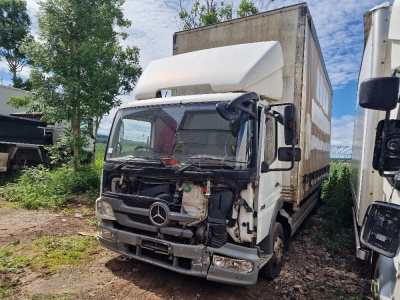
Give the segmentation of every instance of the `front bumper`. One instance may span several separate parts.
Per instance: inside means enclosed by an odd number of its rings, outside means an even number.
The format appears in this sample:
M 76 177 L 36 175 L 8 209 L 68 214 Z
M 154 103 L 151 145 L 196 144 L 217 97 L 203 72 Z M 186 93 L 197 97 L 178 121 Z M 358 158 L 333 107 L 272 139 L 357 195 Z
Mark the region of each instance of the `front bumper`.
M 99 229 L 105 229 L 112 232 L 112 238 L 108 239 L 99 235 L 99 240 L 101 245 L 111 250 L 129 257 L 171 270 L 180 273 L 205 278 L 209 280 L 224 283 L 238 285 L 252 285 L 256 283 L 260 264 L 260 260 L 256 249 L 247 248 L 228 243 L 220 248 L 213 248 L 200 245 L 192 245 L 180 244 L 162 240 L 121 230 L 115 229 L 113 225 L 113 221 L 106 220 L 102 220 L 99 225 Z M 250 273 L 243 273 L 233 272 L 217 268 L 212 265 L 211 261 L 213 253 L 228 257 L 247 260 L 253 262 L 254 268 Z

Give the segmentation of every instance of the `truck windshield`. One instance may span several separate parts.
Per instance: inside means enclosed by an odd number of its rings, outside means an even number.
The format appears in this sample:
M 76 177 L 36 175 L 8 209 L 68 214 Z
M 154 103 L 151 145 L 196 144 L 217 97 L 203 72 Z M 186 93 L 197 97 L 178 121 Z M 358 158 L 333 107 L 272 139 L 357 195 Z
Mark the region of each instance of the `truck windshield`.
M 106 155 L 107 160 L 140 162 L 153 161 L 173 161 L 172 167 L 179 168 L 189 164 L 195 167 L 205 167 L 218 166 L 233 169 L 246 169 L 251 159 L 251 153 L 252 121 L 244 120 L 238 132 L 231 130 L 230 122 L 220 117 L 216 110 L 216 103 L 209 103 L 205 104 L 183 104 L 132 108 L 119 110 L 115 118 Z

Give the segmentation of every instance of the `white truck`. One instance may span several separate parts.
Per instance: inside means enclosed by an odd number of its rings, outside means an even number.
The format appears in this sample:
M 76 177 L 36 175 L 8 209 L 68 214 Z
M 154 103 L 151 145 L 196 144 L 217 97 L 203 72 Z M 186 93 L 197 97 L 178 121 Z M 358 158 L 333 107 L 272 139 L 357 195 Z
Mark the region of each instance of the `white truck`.
M 376 207 L 383 206 L 376 201 L 384 201 L 391 206 L 400 205 L 400 186 L 399 182 L 400 160 L 400 112 L 398 103 L 399 95 L 400 43 L 400 0 L 395 0 L 392 5 L 388 2 L 381 4 L 364 14 L 364 50 L 359 77 L 359 88 L 353 139 L 352 166 L 352 184 L 354 204 L 354 225 L 356 236 L 357 258 L 370 261 L 372 269 L 374 297 L 381 299 L 400 299 L 400 257 L 395 250 L 389 256 L 386 247 L 390 236 L 399 239 L 400 233 L 393 231 L 393 226 L 400 223 L 400 218 L 388 213 L 380 214 L 381 225 L 386 224 L 385 228 L 377 226 L 373 231 L 370 222 L 366 222 L 368 229 L 364 228 L 364 232 L 368 232 L 376 239 L 372 241 L 366 236 L 360 236 L 364 219 L 375 216 Z M 379 239 L 385 243 L 380 244 Z
M 96 215 L 102 219 L 98 227 L 99 241 L 104 247 L 133 258 L 181 273 L 205 278 L 209 280 L 240 285 L 251 285 L 257 281 L 258 274 L 273 280 L 280 273 L 284 251 L 290 238 L 314 207 L 319 197 L 322 181 L 328 176 L 329 166 L 331 103 L 332 90 L 326 71 L 317 37 L 307 5 L 303 3 L 211 26 L 175 33 L 173 46 L 174 56 L 154 61 L 144 71 L 136 88 L 136 101 L 122 105 L 116 114 L 108 142 L 103 172 L 100 196 L 96 201 Z

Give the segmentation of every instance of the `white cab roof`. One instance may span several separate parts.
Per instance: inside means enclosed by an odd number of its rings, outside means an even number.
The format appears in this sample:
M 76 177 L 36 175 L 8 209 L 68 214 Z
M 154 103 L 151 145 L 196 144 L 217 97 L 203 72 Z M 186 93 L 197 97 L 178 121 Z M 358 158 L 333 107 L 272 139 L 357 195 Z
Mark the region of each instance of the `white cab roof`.
M 217 94 L 190 95 L 184 96 L 177 96 L 173 97 L 157 98 L 149 99 L 145 101 L 134 101 L 120 105 L 120 109 L 123 109 L 135 107 L 139 107 L 157 105 L 192 103 L 218 102 L 230 101 L 244 94 L 245 93 L 219 93 Z
M 280 43 L 276 41 L 243 44 L 214 48 L 187 53 L 152 61 L 142 74 L 136 87 L 136 100 L 155 98 L 156 91 L 185 87 L 201 86 L 208 85 L 214 93 L 238 92 L 255 92 L 264 97 L 277 100 L 281 98 L 283 89 L 282 70 L 284 64 L 282 51 Z

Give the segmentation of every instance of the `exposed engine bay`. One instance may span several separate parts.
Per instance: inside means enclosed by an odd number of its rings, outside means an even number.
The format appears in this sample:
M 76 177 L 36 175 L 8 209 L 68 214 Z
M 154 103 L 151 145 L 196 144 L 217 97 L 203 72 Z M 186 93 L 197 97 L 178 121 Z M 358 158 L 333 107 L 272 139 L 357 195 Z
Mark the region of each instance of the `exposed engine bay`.
M 201 245 L 219 248 L 225 245 L 228 241 L 236 243 L 251 242 L 255 235 L 253 231 L 253 211 L 248 202 L 241 197 L 237 187 L 230 183 L 217 183 L 210 180 L 188 181 L 179 181 L 163 179 L 149 178 L 138 176 L 114 174 L 107 179 L 102 178 L 107 182 L 104 186 L 103 197 L 115 200 L 113 207 L 115 213 L 116 221 L 122 229 L 168 241 L 173 241 L 193 245 Z

